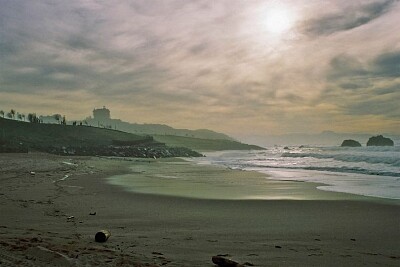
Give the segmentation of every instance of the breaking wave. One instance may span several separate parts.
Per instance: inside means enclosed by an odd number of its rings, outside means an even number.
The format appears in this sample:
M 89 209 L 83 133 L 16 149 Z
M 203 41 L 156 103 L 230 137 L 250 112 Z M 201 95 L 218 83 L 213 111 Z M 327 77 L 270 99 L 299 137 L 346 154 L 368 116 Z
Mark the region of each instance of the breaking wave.
M 328 185 L 322 189 L 364 195 L 387 198 L 400 199 L 400 146 L 395 147 L 369 147 L 353 148 L 331 147 L 271 147 L 263 151 L 227 151 L 215 153 L 209 153 L 206 158 L 198 159 L 204 163 L 209 164 L 222 165 L 232 169 L 251 170 L 269 174 L 274 179 L 279 179 L 317 182 Z

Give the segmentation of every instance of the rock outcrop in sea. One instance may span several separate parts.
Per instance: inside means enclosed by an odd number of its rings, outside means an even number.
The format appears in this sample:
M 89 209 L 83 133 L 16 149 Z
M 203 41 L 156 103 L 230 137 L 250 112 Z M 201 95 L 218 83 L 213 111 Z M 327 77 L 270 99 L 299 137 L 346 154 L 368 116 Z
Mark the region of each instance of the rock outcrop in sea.
M 381 135 L 377 135 L 379 136 L 375 136 L 368 139 L 367 146 L 394 146 L 394 141 L 389 138 L 384 137 Z
M 344 140 L 341 145 L 341 147 L 361 147 L 362 145 L 357 141 L 349 139 L 350 140 Z

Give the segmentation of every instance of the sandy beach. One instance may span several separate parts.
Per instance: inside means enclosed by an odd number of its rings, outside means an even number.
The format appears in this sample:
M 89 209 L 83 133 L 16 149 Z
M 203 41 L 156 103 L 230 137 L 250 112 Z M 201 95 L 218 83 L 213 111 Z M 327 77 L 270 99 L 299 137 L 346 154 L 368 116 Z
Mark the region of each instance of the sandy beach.
M 316 190 L 316 184 L 268 180 L 260 173 L 230 170 L 211 166 L 202 166 L 179 159 L 154 160 L 138 159 L 127 160 L 92 157 L 65 157 L 36 153 L 22 154 L 0 154 L 0 266 L 214 266 L 210 257 L 220 255 L 251 266 L 400 266 L 400 202 Z M 178 192 L 171 194 L 161 188 L 148 189 L 152 184 L 155 188 L 167 179 L 161 175 L 168 177 L 180 176 L 203 177 L 213 181 L 231 179 L 233 185 L 226 187 L 216 182 L 214 191 L 203 188 L 201 184 L 184 185 L 174 184 Z M 143 185 L 135 192 L 128 189 L 111 177 L 128 174 Z M 96 232 L 105 228 L 111 232 L 111 236 L 106 243 L 96 243 L 94 239 Z M 255 194 L 265 196 L 258 199 L 236 199 L 231 196 Z M 210 195 L 199 194 L 193 199 L 184 194 L 190 189 L 199 192 L 209 192 Z M 256 186 L 252 188 L 245 187 L 239 182 L 244 179 L 253 179 Z M 223 192 L 224 197 L 218 200 L 219 192 Z

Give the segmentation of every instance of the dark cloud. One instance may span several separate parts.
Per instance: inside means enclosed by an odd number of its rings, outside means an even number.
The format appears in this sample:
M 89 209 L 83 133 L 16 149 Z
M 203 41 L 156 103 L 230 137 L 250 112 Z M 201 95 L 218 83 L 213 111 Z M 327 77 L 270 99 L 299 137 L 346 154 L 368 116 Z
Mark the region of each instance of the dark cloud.
M 373 65 L 373 72 L 377 75 L 375 76 L 392 77 L 400 77 L 400 51 L 394 51 L 396 52 L 391 52 L 383 54 L 379 56 L 374 60 Z
M 190 48 L 190 53 L 195 54 L 195 55 L 200 54 L 204 51 L 209 47 L 206 43 L 203 43 L 195 45 Z
M 358 59 L 354 57 L 344 54 L 334 57 L 330 62 L 331 69 L 328 76 L 329 81 L 330 80 L 335 80 L 342 77 L 357 77 L 366 75 L 368 72 Z
M 331 60 L 331 69 L 328 75 L 329 86 L 322 95 L 320 101 L 333 103 L 342 109 L 346 114 L 357 115 L 383 115 L 389 117 L 400 117 L 400 105 L 398 105 L 398 99 L 400 99 L 400 85 L 396 78 L 400 77 L 400 50 L 379 55 L 372 60 L 362 64 L 357 58 L 346 55 L 339 55 Z
M 357 82 L 346 82 L 339 85 L 341 88 L 349 90 L 355 90 L 365 88 L 370 86 L 370 83 L 368 82 L 359 81 Z
M 363 64 L 355 57 L 343 54 L 335 57 L 330 61 L 330 71 L 327 78 L 332 81 L 347 79 L 360 79 L 361 85 L 365 87 L 366 79 L 387 78 L 394 78 L 400 76 L 400 51 L 394 51 L 381 54 L 377 56 L 370 62 Z M 360 87 L 360 84 L 350 83 L 344 83 L 344 88 L 350 89 L 350 87 Z
M 307 22 L 305 26 L 305 33 L 315 36 L 320 35 L 328 35 L 337 32 L 349 30 L 353 29 L 366 24 L 378 18 L 389 11 L 395 2 L 398 2 L 395 0 L 385 0 L 363 5 L 357 8 L 350 8 L 342 10 L 340 13 L 327 15 Z
M 72 49 L 90 49 L 94 47 L 95 47 L 95 45 L 92 40 L 88 38 L 84 35 L 83 34 L 81 35 L 75 34 L 77 35 L 72 35 L 67 37 L 65 41 L 65 45 L 69 46 Z
M 381 95 L 394 94 L 398 94 L 400 91 L 400 83 L 394 83 L 393 85 L 379 88 L 376 90 L 377 94 Z
M 398 93 L 394 96 L 385 98 L 374 97 L 371 99 L 360 99 L 352 104 L 347 106 L 346 109 L 347 114 L 354 115 L 378 115 L 395 118 L 399 118 L 400 114 L 400 106 L 398 103 L 398 99 L 400 99 L 400 93 Z

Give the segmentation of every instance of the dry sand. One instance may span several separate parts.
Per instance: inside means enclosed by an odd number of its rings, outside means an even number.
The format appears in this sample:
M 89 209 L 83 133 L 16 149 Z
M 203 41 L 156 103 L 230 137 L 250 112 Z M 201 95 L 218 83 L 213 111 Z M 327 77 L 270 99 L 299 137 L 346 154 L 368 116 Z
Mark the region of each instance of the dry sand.
M 319 191 L 314 184 L 304 183 L 280 182 L 262 179 L 258 173 L 227 170 L 209 166 L 196 166 L 192 163 L 176 160 L 137 160 L 129 161 L 91 157 L 62 157 L 36 153 L 30 154 L 0 154 L 0 266 L 212 266 L 211 257 L 220 254 L 242 263 L 246 262 L 259 266 L 400 266 L 400 201 L 387 201 L 350 195 Z M 139 179 L 151 178 L 155 187 L 160 180 L 160 175 L 205 176 L 225 179 L 230 176 L 234 180 L 253 179 L 269 189 L 262 193 L 271 195 L 270 200 L 231 200 L 191 198 L 129 192 L 120 186 L 107 184 L 107 177 L 133 172 L 133 176 Z M 106 243 L 95 243 L 94 234 L 100 229 L 109 229 L 112 235 Z M 239 183 L 225 190 L 238 190 Z

